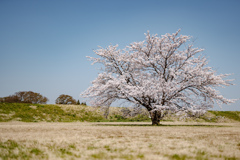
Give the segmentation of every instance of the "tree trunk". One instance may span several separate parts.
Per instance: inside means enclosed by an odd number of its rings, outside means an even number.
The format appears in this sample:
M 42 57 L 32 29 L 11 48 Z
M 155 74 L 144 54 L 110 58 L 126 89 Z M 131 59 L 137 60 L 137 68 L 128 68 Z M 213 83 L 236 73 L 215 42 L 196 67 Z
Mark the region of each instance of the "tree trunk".
M 155 110 L 154 111 L 150 111 L 151 121 L 152 119 L 152 125 L 159 125 L 160 124 L 161 116 L 161 111 Z
M 107 119 L 109 114 L 109 110 L 110 106 L 104 106 L 100 109 L 102 109 L 104 113 L 103 113 L 106 119 Z

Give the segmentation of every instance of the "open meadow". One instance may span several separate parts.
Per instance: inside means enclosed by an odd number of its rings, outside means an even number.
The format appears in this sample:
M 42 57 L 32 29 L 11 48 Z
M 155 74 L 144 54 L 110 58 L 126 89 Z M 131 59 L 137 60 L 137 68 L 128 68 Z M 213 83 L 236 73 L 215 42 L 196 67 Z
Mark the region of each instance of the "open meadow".
M 230 159 L 228 160 L 240 159 L 240 123 L 210 123 L 188 122 L 161 122 L 161 126 L 151 126 L 151 122 L 73 122 L 69 123 L 63 122 L 40 122 L 36 123 L 16 122 L 2 122 L 0 125 L 0 159 L 128 159 L 126 160 L 137 159 L 155 160 L 164 159 L 174 159 L 178 160 L 185 159 Z

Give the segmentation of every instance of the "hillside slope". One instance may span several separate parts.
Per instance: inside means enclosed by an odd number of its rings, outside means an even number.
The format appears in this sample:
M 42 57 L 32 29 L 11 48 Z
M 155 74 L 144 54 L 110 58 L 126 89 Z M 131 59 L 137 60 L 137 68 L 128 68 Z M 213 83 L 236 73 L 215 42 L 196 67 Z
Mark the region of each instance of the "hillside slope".
M 80 105 L 60 105 L 36 104 L 14 103 L 0 103 L 0 122 L 12 121 L 35 122 L 39 122 L 43 121 L 50 122 L 71 122 L 78 121 L 85 122 L 83 121 L 92 122 L 96 122 L 105 121 L 116 122 L 123 121 L 127 122 L 132 121 L 151 121 L 146 111 L 142 110 L 140 114 L 136 114 L 134 115 L 130 114 L 126 115 L 126 109 L 124 113 L 124 108 L 118 107 L 110 107 L 110 108 L 107 120 L 104 115 L 104 111 L 100 108 L 96 108 L 88 106 Z M 164 121 L 186 121 L 209 122 L 240 122 L 240 111 L 208 111 L 206 114 L 198 118 L 190 117 L 192 118 L 184 118 L 180 116 L 176 116 L 175 114 L 168 114 L 165 118 L 164 116 Z M 133 109 L 127 109 L 129 112 Z
M 54 105 L 30 104 L 20 103 L 0 103 L 0 121 L 12 121 L 35 122 L 41 121 L 54 122 L 62 122 L 83 121 L 98 121 L 103 120 L 103 116 L 92 109 L 92 110 L 88 107 L 83 106 L 79 105 L 76 109 L 72 109 L 67 106 L 63 110 L 64 106 Z

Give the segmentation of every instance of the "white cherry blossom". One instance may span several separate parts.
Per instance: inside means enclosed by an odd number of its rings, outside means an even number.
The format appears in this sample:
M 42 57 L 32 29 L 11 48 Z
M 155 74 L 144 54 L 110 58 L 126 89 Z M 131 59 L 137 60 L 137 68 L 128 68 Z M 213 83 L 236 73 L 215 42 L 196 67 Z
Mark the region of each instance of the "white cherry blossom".
M 208 66 L 207 58 L 198 54 L 204 50 L 199 48 L 194 48 L 190 40 L 191 36 L 179 35 L 180 29 L 176 33 L 170 34 L 168 33 L 162 36 L 146 34 L 146 41 L 134 42 L 123 49 L 118 49 L 118 45 L 111 45 L 105 49 L 101 47 L 94 52 L 99 56 L 98 58 L 88 57 L 94 63 L 101 63 L 104 67 L 103 72 L 99 74 L 97 78 L 92 82 L 92 86 L 87 89 L 83 94 L 84 97 L 90 98 L 92 106 L 108 106 L 113 102 L 117 100 L 125 100 L 139 106 L 145 107 L 149 111 L 153 125 L 158 125 L 160 121 L 164 116 L 167 110 L 176 111 L 199 112 L 203 112 L 207 109 L 213 107 L 214 103 L 220 104 L 230 104 L 236 100 L 224 98 L 216 88 L 220 87 L 232 85 L 231 80 L 224 80 L 230 74 L 223 74 L 217 75 L 215 70 Z

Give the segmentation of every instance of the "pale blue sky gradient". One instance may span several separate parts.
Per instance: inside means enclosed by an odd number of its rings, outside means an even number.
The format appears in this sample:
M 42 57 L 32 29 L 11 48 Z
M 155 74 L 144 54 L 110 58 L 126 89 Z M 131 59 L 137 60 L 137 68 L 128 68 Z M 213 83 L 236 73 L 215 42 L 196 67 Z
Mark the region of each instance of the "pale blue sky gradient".
M 61 94 L 68 94 L 81 101 L 84 101 L 79 96 L 81 92 L 88 88 L 99 72 L 98 66 L 94 66 L 87 60 L 86 56 L 94 56 L 93 50 L 97 49 L 99 46 L 106 47 L 111 44 L 118 44 L 122 48 L 134 41 L 141 41 L 145 38 L 144 34 L 149 30 L 152 34 L 162 34 L 175 32 L 181 27 L 181 34 L 191 35 L 195 41 L 195 47 L 205 48 L 204 55 L 208 56 L 210 66 L 217 70 L 218 74 L 223 73 L 235 73 L 230 78 L 235 79 L 235 85 L 221 90 L 222 94 L 228 98 L 240 98 L 240 53 L 239 49 L 240 45 L 240 1 L 236 0 L 169 0 L 71 0 L 34 0 L 0 0 L 0 97 L 4 97 L 19 91 L 32 91 L 40 93 L 50 99 L 49 103 L 55 103 L 55 99 Z M 222 110 L 240 110 L 240 101 L 229 106 L 224 106 Z

